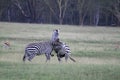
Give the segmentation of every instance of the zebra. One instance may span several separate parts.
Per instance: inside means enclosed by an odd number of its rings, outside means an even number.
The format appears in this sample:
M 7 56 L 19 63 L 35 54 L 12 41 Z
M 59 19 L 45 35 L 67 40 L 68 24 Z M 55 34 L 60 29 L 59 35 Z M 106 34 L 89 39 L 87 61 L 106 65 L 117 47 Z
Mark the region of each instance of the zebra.
M 65 57 L 66 63 L 69 57 L 73 62 L 77 62 L 70 56 L 71 52 L 69 46 L 68 46 L 64 43 L 59 41 L 59 38 L 55 40 L 57 41 L 54 42 L 54 50 L 57 54 L 58 61 L 60 62 L 61 60 L 61 58 Z
M 46 63 L 48 59 L 49 61 L 50 59 L 50 55 L 53 56 L 51 53 L 52 53 L 53 49 L 53 44 L 57 39 L 59 35 L 59 30 L 56 29 L 55 31 L 54 29 L 51 40 L 47 41 L 45 41 L 37 43 L 31 43 L 27 45 L 25 49 L 25 53 L 23 57 L 23 61 L 26 61 L 27 58 L 30 62 L 35 56 L 37 56 L 43 54 L 45 54 L 46 58 Z

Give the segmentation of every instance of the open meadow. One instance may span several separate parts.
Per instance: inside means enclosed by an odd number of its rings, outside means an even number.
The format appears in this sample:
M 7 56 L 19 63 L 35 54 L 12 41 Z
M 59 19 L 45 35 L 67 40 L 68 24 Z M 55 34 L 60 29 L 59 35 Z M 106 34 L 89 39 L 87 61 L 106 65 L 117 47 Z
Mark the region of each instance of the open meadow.
M 23 24 L 17 23 L 0 23 L 0 80 L 120 80 L 120 28 L 116 27 L 83 27 L 79 26 L 59 25 L 51 25 L 45 24 L 47 25 L 41 24 L 27 24 L 21 23 Z M 76 63 L 73 62 L 69 60 L 66 63 L 63 57 L 61 64 L 58 61 L 56 55 L 53 58 L 52 56 L 50 62 L 45 62 L 46 58 L 45 55 L 36 56 L 32 61 L 33 62 L 26 61 L 25 64 L 22 60 L 22 58 L 24 54 L 24 50 L 26 45 L 32 42 L 47 41 L 51 38 L 52 32 L 55 29 L 60 29 L 60 37 L 61 41 L 65 42 L 70 47 L 71 51 L 71 55 L 76 61 Z M 9 44 L 7 47 L 5 43 Z

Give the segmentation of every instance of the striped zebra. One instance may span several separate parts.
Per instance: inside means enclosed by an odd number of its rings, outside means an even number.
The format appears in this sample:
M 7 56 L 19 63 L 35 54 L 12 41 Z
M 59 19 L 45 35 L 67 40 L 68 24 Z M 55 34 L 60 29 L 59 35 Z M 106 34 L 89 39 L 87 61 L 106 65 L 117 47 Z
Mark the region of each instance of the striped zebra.
M 59 37 L 54 43 L 54 50 L 57 54 L 58 59 L 59 63 L 61 60 L 61 58 L 65 57 L 66 62 L 67 61 L 69 57 L 73 62 L 77 62 L 70 56 L 71 52 L 69 46 L 66 45 L 66 44 L 59 41 Z
M 48 59 L 49 60 L 50 60 L 50 56 L 54 56 L 51 54 L 53 50 L 53 45 L 54 41 L 56 41 L 59 35 L 59 31 L 58 30 L 54 30 L 52 36 L 51 40 L 49 41 L 36 43 L 32 43 L 28 44 L 26 48 L 25 49 L 25 53 L 23 57 L 23 61 L 25 61 L 27 59 L 30 61 L 36 56 L 38 55 L 45 54 L 46 58 L 46 63 Z

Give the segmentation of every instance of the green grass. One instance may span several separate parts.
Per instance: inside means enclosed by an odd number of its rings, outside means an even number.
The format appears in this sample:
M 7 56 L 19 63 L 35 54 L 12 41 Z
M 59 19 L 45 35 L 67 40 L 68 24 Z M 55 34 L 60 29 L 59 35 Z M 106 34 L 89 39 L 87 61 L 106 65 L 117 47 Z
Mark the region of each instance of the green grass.
M 1 78 L 1 80 L 34 80 L 32 79 L 37 80 L 119 80 L 120 78 L 120 66 L 112 65 L 86 65 L 74 64 L 76 65 L 70 64 L 65 65 L 67 64 L 23 64 L 11 63 L 13 64 L 3 62 L 1 63 L 0 64 L 0 68 L 1 74 L 0 72 Z
M 119 28 L 105 27 L 83 27 L 79 26 L 59 25 L 51 25 L 45 24 L 47 25 L 39 24 L 29 24 L 9 23 L 0 23 L 0 80 L 119 80 L 120 78 L 120 30 Z M 44 55 L 35 57 L 31 62 L 26 61 L 25 64 L 22 60 L 22 58 L 24 54 L 24 49 L 26 45 L 32 42 L 46 41 L 50 39 L 52 32 L 55 29 L 60 29 L 60 39 L 68 45 L 69 45 L 72 52 L 72 57 L 76 59 L 76 63 L 71 62 L 73 61 L 68 60 L 67 64 L 63 58 L 61 63 L 59 63 L 56 57 L 57 56 L 51 57 L 51 61 L 47 63 L 45 63 L 45 59 L 46 59 Z M 7 42 L 5 41 L 10 42 L 11 46 L 10 48 L 5 47 L 4 42 Z

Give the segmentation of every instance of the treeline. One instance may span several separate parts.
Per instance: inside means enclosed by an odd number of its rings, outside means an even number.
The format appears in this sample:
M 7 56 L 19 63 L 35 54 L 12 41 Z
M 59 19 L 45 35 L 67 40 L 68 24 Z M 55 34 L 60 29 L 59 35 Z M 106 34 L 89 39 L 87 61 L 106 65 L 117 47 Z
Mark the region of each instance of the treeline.
M 120 0 L 0 0 L 0 21 L 17 22 L 37 23 L 58 24 L 62 24 L 79 25 L 83 25 L 100 26 L 120 26 Z

